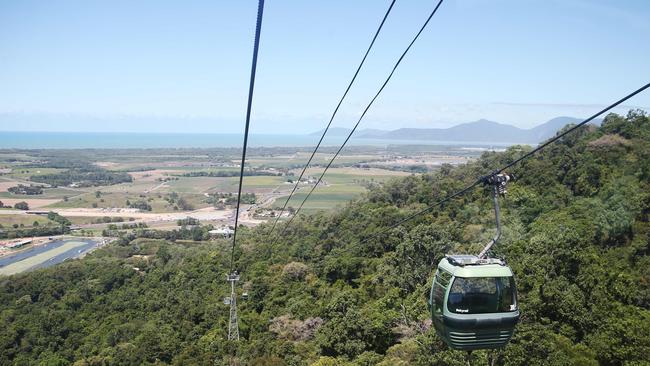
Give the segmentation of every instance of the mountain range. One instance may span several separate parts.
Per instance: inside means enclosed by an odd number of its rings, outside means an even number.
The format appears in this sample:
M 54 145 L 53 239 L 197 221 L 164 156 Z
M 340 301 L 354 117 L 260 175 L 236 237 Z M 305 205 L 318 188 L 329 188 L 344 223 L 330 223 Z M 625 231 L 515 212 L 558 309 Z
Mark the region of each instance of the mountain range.
M 397 140 L 422 140 L 470 142 L 517 143 L 538 143 L 554 136 L 557 131 L 569 124 L 581 123 L 581 119 L 565 116 L 554 118 L 531 129 L 523 129 L 510 125 L 483 119 L 472 122 L 464 123 L 448 128 L 402 128 L 394 130 L 364 129 L 356 132 L 354 138 Z M 334 127 L 328 131 L 328 135 L 335 136 L 346 136 L 351 130 L 346 128 Z M 602 120 L 594 120 L 592 124 L 599 125 Z M 322 130 L 311 134 L 312 135 L 322 135 Z

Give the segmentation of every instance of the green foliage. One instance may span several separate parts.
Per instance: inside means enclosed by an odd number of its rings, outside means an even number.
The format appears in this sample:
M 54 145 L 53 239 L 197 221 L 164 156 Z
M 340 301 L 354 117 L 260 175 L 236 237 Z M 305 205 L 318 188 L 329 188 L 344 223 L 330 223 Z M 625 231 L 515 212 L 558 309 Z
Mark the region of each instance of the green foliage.
M 146 202 L 146 201 L 141 200 L 139 201 L 133 202 L 129 202 L 127 203 L 127 207 L 141 210 L 142 211 L 151 211 L 152 209 L 151 205 Z
M 69 226 L 72 224 L 71 223 L 68 219 L 63 216 L 62 216 L 55 212 L 51 211 L 47 213 L 47 217 L 48 219 L 57 223 L 60 225 L 65 226 Z
M 180 226 L 190 226 L 199 225 L 200 223 L 198 219 L 190 217 L 186 217 L 185 219 L 181 219 L 177 220 L 177 225 Z
M 237 196 L 230 193 L 222 193 L 214 193 L 209 195 L 205 201 L 216 206 L 225 205 L 233 205 L 237 203 Z M 242 193 L 241 203 L 246 204 L 255 204 L 257 199 L 255 193 Z
M 20 210 L 29 210 L 29 206 L 27 202 L 22 201 L 20 202 L 16 202 L 18 203 L 14 204 L 14 208 Z
M 297 217 L 281 238 L 265 224 L 255 229 L 241 228 L 235 259 L 248 300 L 238 299 L 242 342 L 226 341 L 228 309 L 221 301 L 231 291 L 223 279 L 229 268 L 229 242 L 222 240 L 208 242 L 210 226 L 194 226 L 166 232 L 139 227 L 115 232 L 118 241 L 83 258 L 54 267 L 0 280 L 0 364 L 146 365 L 150 364 L 281 365 L 466 365 L 466 354 L 449 350 L 433 332 L 425 304 L 436 262 L 447 252 L 474 253 L 495 233 L 489 191 L 477 189 L 374 239 L 373 235 L 526 152 L 528 147 L 515 146 L 502 153 L 486 153 L 479 160 L 457 168 L 446 166 L 430 175 L 412 176 L 373 188 L 364 196 L 337 212 Z M 473 352 L 475 364 L 518 365 L 647 365 L 650 342 L 650 119 L 637 111 L 624 116 L 608 115 L 601 128 L 582 128 L 512 170 L 517 177 L 502 205 L 504 235 L 493 254 L 506 257 L 516 275 L 522 319 L 510 344 L 504 350 Z
M 43 193 L 43 188 L 40 186 L 31 185 L 27 186 L 28 185 L 19 184 L 18 186 L 10 187 L 6 190 L 9 192 L 14 194 L 25 195 L 39 195 Z
M 61 186 L 71 186 L 86 187 L 112 185 L 132 181 L 132 177 L 127 172 L 117 172 L 109 171 L 93 164 L 84 161 L 72 160 L 52 159 L 42 163 L 28 166 L 38 168 L 61 168 L 66 170 L 60 172 L 44 174 L 34 175 L 30 177 L 31 181 L 48 184 L 54 187 Z

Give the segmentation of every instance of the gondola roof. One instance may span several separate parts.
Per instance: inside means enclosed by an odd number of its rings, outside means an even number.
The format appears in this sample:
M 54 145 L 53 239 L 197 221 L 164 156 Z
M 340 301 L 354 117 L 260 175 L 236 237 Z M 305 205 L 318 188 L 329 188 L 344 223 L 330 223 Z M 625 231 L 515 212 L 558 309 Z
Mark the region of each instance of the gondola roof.
M 480 260 L 475 256 L 447 256 L 440 261 L 439 268 L 443 269 L 456 277 L 509 277 L 513 276 L 512 270 L 501 260 Z

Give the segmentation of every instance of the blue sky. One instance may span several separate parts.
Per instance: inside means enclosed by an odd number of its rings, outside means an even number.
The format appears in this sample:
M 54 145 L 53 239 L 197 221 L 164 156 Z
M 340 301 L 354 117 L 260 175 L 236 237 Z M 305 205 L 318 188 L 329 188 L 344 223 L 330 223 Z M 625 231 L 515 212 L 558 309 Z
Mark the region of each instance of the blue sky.
M 0 1 L 0 130 L 179 132 L 242 132 L 257 3 L 253 0 L 202 1 L 124 0 L 98 1 Z M 528 128 L 560 115 L 584 117 L 650 81 L 650 1 L 641 0 L 446 0 L 368 115 L 361 128 L 441 127 L 484 118 Z M 304 133 L 322 129 L 355 69 L 390 1 L 386 0 L 342 0 L 312 1 L 266 0 L 251 131 L 255 133 Z M 383 81 L 390 69 L 435 4 L 432 0 L 399 0 L 334 125 L 349 128 Z M 631 100 L 626 106 L 650 107 L 650 92 Z

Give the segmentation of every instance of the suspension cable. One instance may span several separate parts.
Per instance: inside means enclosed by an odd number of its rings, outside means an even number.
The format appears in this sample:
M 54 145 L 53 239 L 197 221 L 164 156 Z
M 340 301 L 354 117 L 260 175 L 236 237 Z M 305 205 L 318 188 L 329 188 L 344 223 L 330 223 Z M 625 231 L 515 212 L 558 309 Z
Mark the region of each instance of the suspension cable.
M 235 223 L 231 252 L 230 265 L 230 273 L 232 273 L 234 269 L 234 256 L 236 244 L 241 198 L 245 164 L 251 113 L 254 87 L 258 54 L 264 6 L 264 0 L 259 0 L 254 45 L 249 87 L 248 98 L 242 155 L 240 168 L 240 172 L 236 210 Z
M 334 110 L 319 140 L 307 162 L 303 168 L 291 191 L 277 217 L 269 233 L 272 233 L 285 210 L 291 198 L 292 198 L 298 187 L 300 182 L 313 159 L 332 123 L 339 109 L 356 79 L 381 30 L 393 7 L 396 1 L 397 0 L 392 0 L 392 1 L 375 33 L 373 38 L 352 78 Z
M 321 182 L 326 173 L 354 133 L 370 108 L 386 86 L 402 61 L 410 49 L 424 30 L 441 5 L 444 0 L 439 0 L 439 1 L 426 20 L 418 32 L 396 62 L 388 76 L 382 85 L 366 107 L 353 128 L 348 135 L 339 149 L 331 159 L 315 184 L 307 195 L 303 200 L 299 207 L 291 218 L 284 227 L 281 236 L 292 222 L 294 218 L 298 216 L 298 214 L 306 202 Z
M 528 158 L 570 133 L 585 125 L 601 115 L 618 106 L 633 97 L 649 88 L 650 88 L 650 82 L 601 110 L 590 117 L 563 132 L 559 134 L 518 158 L 493 172 L 487 177 L 501 173 L 524 160 Z M 486 177 L 481 177 L 466 187 L 458 191 L 447 196 L 431 205 L 412 214 L 389 227 L 382 230 L 359 242 L 359 244 L 362 244 L 400 226 L 404 223 L 441 205 L 452 199 L 462 195 L 474 188 L 478 185 L 483 183 Z

